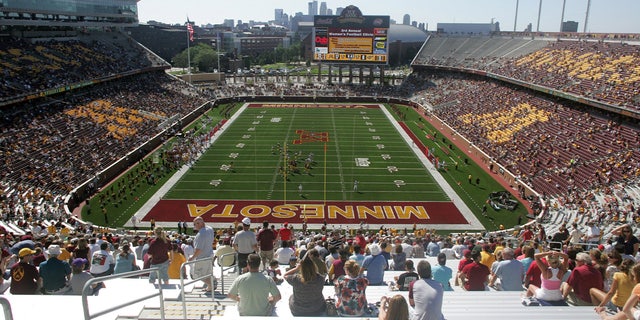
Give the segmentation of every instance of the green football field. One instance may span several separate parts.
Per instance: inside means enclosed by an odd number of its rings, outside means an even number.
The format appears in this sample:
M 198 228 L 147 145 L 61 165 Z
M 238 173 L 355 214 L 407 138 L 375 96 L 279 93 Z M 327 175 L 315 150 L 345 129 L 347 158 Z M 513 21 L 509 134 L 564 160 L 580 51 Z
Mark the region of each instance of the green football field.
M 264 107 L 259 104 L 252 104 L 229 125 L 222 132 L 213 145 L 192 167 L 166 195 L 164 199 L 206 199 L 315 201 L 449 201 L 448 197 L 436 182 L 414 152 L 418 147 L 406 142 L 390 120 L 377 105 L 359 108 L 339 106 L 311 107 Z

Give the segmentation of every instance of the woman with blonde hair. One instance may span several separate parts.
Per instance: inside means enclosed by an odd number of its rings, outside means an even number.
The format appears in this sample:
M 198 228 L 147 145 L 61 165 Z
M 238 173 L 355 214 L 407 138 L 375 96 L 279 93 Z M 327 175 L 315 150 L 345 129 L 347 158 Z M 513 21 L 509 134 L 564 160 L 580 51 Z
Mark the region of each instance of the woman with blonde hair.
M 369 282 L 367 278 L 360 276 L 360 268 L 354 260 L 347 260 L 344 265 L 345 272 L 346 274 L 338 278 L 335 285 L 337 298 L 336 301 L 336 307 L 337 311 L 340 316 L 361 316 L 365 313 L 367 308 L 366 289 L 369 284 Z
M 151 240 L 147 254 L 150 258 L 150 268 L 158 267 L 159 271 L 159 277 L 163 282 L 165 284 L 169 284 L 168 266 L 170 261 L 169 256 L 169 252 L 171 248 L 171 244 L 162 227 L 156 227 L 153 231 L 155 238 Z M 155 283 L 156 277 L 157 276 L 156 272 L 150 272 L 149 277 L 149 283 Z
M 545 252 L 534 254 L 535 263 L 541 272 L 541 287 L 539 288 L 532 284 L 530 284 L 526 293 L 526 297 L 534 297 L 537 299 L 549 301 L 559 301 L 564 300 L 560 289 L 563 277 L 567 271 L 568 261 L 568 257 L 565 253 L 553 251 Z M 546 256 L 546 263 L 541 259 Z M 562 263 L 560 260 L 562 257 Z
M 326 306 L 322 291 L 324 286 L 324 277 L 317 272 L 317 267 L 308 251 L 304 258 L 296 266 L 285 273 L 283 278 L 293 287 L 293 293 L 290 297 L 289 301 L 289 305 L 292 315 L 297 316 L 319 316 L 324 314 Z
M 636 262 L 630 259 L 625 259 L 619 267 L 620 271 L 614 273 L 612 281 L 608 292 L 605 292 L 596 288 L 590 288 L 590 294 L 592 303 L 598 307 L 607 308 L 607 307 L 613 311 L 621 311 L 629 297 L 637 280 L 634 280 L 631 271 L 635 263 Z
M 380 320 L 409 320 L 409 315 L 408 304 L 406 300 L 403 295 L 398 294 L 390 298 L 384 296 L 381 298 L 379 311 L 378 318 Z

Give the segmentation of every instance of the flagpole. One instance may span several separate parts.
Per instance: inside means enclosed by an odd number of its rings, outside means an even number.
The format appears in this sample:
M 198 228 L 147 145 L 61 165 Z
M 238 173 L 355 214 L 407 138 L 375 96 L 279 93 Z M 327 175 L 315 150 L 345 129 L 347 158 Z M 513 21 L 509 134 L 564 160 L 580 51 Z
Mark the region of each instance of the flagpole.
M 188 76 L 189 82 L 191 85 L 192 81 L 191 76 L 190 55 L 190 47 L 191 35 L 189 30 L 189 26 L 190 22 L 187 16 L 187 45 L 188 65 Z
M 286 140 L 285 140 L 283 148 L 284 152 L 283 157 L 284 158 L 283 175 L 284 179 L 283 184 L 283 196 L 284 204 L 288 203 L 287 202 L 287 188 L 286 190 L 287 182 L 288 163 L 287 154 L 287 145 Z

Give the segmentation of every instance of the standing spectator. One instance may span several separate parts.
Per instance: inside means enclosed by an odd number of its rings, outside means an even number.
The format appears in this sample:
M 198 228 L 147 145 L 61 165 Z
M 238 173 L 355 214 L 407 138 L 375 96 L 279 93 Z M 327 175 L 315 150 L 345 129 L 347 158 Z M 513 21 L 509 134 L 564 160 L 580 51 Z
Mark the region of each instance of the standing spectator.
M 403 295 L 398 294 L 390 298 L 383 296 L 380 301 L 380 304 L 378 320 L 409 319 L 409 314 L 408 305 L 406 300 Z
M 569 243 L 575 246 L 580 244 L 583 234 L 579 229 L 577 223 L 573 223 L 572 226 L 573 230 L 569 233 L 569 240 L 568 238 Z
M 415 272 L 414 265 L 412 260 L 407 260 L 405 266 L 406 271 L 398 276 L 394 277 L 396 284 L 397 289 L 401 291 L 408 291 L 411 283 L 419 278 L 419 275 Z
M 582 306 L 593 306 L 589 292 L 591 288 L 603 289 L 603 279 L 602 274 L 591 265 L 591 259 L 588 253 L 581 252 L 576 255 L 576 266 L 572 271 L 565 284 L 564 282 L 562 288 L 563 298 L 572 304 Z
M 122 250 L 116 257 L 116 261 L 114 269 L 114 274 L 129 272 L 135 270 L 136 263 L 134 254 L 131 251 L 129 244 L 122 245 Z
M 362 316 L 365 312 L 366 308 L 368 305 L 366 297 L 366 289 L 369 284 L 368 280 L 359 274 L 360 269 L 356 262 L 352 260 L 347 260 L 344 267 L 346 274 L 341 276 L 337 279 L 335 284 L 337 297 L 336 302 L 336 308 L 340 316 Z
M 202 260 L 211 257 L 213 254 L 213 244 L 215 237 L 215 232 L 211 227 L 206 226 L 202 217 L 198 217 L 193 220 L 194 228 L 197 232 L 194 242 L 194 253 L 189 259 L 189 261 Z M 193 271 L 192 271 L 194 278 L 198 278 L 205 277 L 201 279 L 205 283 L 204 292 L 211 292 L 215 289 L 211 280 L 210 274 L 211 275 L 213 271 L 212 261 L 205 260 L 196 262 L 193 266 Z
M 181 265 L 186 262 L 186 258 L 180 249 L 179 245 L 176 243 L 171 243 L 171 249 L 169 253 L 169 260 L 170 262 L 168 268 L 168 274 L 170 279 L 180 279 Z
M 36 251 L 29 248 L 22 248 L 19 252 L 19 261 L 10 267 L 11 276 L 10 293 L 15 295 L 20 294 L 36 294 L 41 284 L 41 282 L 38 269 L 30 263 Z
M 385 270 L 388 269 L 388 263 L 386 259 L 381 255 L 381 249 L 379 245 L 374 243 L 368 246 L 371 255 L 366 256 L 360 269 L 360 274 L 363 274 L 366 270 L 366 277 L 370 285 L 379 285 L 383 284 L 384 274 Z
M 441 283 L 443 287 L 444 291 L 451 291 L 453 290 L 450 283 L 453 275 L 452 273 L 452 269 L 446 266 L 447 257 L 445 253 L 440 253 L 437 258 L 438 260 L 438 264 L 432 268 L 432 273 L 433 279 Z
M 276 240 L 277 236 L 269 227 L 269 222 L 265 220 L 263 223 L 263 228 L 258 232 L 257 237 L 257 241 L 259 245 L 259 254 L 261 258 L 263 270 L 265 270 L 269 264 L 273 259 L 274 253 L 274 247 Z
M 95 277 L 105 276 L 112 274 L 115 267 L 115 262 L 112 256 L 108 250 L 109 246 L 107 242 L 103 242 L 100 246 L 100 250 L 95 251 L 92 256 L 91 261 L 90 273 Z
M 147 253 L 150 257 L 150 268 L 158 268 L 159 275 L 155 272 L 151 272 L 149 275 L 149 282 L 155 284 L 156 276 L 159 276 L 159 281 L 162 281 L 165 285 L 169 284 L 168 265 L 169 267 L 169 252 L 171 249 L 171 244 L 162 227 L 155 227 L 154 232 L 155 238 L 151 240 Z
M 514 259 L 513 249 L 509 248 L 502 249 L 502 255 L 504 260 L 498 263 L 494 276 L 492 276 L 489 285 L 493 288 L 497 279 L 500 279 L 500 288 L 504 291 L 519 291 L 523 290 L 522 283 L 524 276 L 524 271 L 522 263 L 519 261 Z
M 480 263 L 480 255 L 481 255 L 479 251 L 474 250 L 471 254 L 471 258 L 473 259 L 473 262 L 465 266 L 462 270 L 460 276 L 460 283 L 466 291 L 484 291 L 490 273 L 489 269 L 484 265 Z M 430 265 L 429 267 L 429 272 L 431 270 Z
M 282 298 L 279 290 L 273 279 L 260 272 L 261 258 L 256 254 L 249 254 L 247 258 L 247 263 L 249 272 L 239 276 L 232 284 L 228 294 L 229 298 L 238 302 L 238 308 L 240 316 L 272 316 L 274 304 Z
M 243 230 L 237 233 L 234 238 L 232 243 L 234 248 L 238 254 L 238 263 L 239 273 L 247 272 L 247 259 L 249 255 L 256 252 L 258 247 L 257 242 L 256 236 L 250 229 L 251 220 L 247 216 L 242 220 Z
M 293 287 L 293 293 L 290 297 L 289 302 L 289 307 L 293 316 L 321 316 L 325 311 L 326 305 L 323 295 L 324 277 L 317 272 L 317 266 L 308 253 L 296 267 L 288 271 L 284 275 L 284 279 Z
M 412 283 L 409 289 L 409 303 L 414 309 L 415 313 L 413 319 L 418 320 L 444 320 L 444 317 L 442 313 L 442 307 L 444 291 L 440 283 L 431 279 L 432 274 L 431 266 L 427 260 L 421 260 L 418 264 L 417 269 L 420 279 Z M 478 264 L 479 268 L 485 266 Z
M 280 241 L 291 241 L 292 237 L 292 231 L 290 230 L 288 226 L 288 222 L 284 222 L 283 226 L 278 232 L 278 236 Z

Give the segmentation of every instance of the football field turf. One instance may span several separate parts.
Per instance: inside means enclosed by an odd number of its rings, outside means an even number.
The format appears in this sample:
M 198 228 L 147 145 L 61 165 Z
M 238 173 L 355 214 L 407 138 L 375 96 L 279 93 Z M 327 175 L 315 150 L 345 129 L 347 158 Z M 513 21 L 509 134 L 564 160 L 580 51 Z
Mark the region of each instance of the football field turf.
M 221 131 L 212 145 L 168 191 L 143 220 L 153 218 L 158 221 L 188 221 L 198 214 L 214 224 L 225 225 L 249 216 L 257 222 L 266 219 L 273 223 L 288 221 L 298 223 L 306 219 L 309 224 L 358 224 L 389 225 L 436 224 L 449 225 L 470 223 L 455 206 L 416 153 L 421 147 L 413 142 L 408 142 L 378 104 L 344 104 L 334 105 L 252 103 Z

